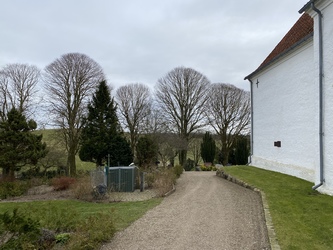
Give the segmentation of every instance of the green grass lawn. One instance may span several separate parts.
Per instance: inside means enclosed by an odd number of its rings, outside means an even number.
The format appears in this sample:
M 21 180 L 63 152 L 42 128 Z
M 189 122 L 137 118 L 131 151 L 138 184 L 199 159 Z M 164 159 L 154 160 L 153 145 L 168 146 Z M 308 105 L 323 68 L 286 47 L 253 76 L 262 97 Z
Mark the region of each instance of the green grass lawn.
M 73 236 L 73 241 L 69 243 L 69 249 L 97 249 L 102 242 L 109 241 L 115 232 L 123 229 L 139 218 L 149 210 L 158 205 L 163 199 L 158 198 L 145 201 L 133 202 L 105 203 L 92 203 L 72 200 L 52 201 L 17 202 L 0 203 L 0 214 L 7 212 L 11 213 L 15 208 L 21 213 L 35 221 L 39 221 L 40 227 L 49 229 L 59 233 L 78 231 L 81 232 Z M 0 223 L 0 231 L 3 232 L 2 223 Z
M 225 172 L 258 188 L 264 192 L 266 196 L 276 233 L 281 249 L 324 249 L 333 249 L 333 197 L 321 194 L 312 190 L 313 183 L 290 176 L 249 166 L 234 166 L 223 168 Z
M 29 211 L 29 217 L 36 218 L 41 221 L 41 225 L 44 227 L 45 219 L 54 217 L 53 220 L 62 219 L 60 220 L 68 219 L 75 223 L 81 220 L 85 220 L 87 217 L 101 213 L 112 213 L 116 229 L 118 231 L 123 229 L 139 218 L 150 209 L 158 205 L 163 200 L 160 198 L 156 198 L 145 201 L 131 202 L 105 203 L 96 203 L 70 200 L 48 201 L 18 202 L 10 202 L 0 203 L 0 213 L 3 213 L 7 211 L 11 211 L 15 208 L 17 208 L 21 211 Z M 67 218 L 66 212 L 71 218 Z M 60 214 L 60 218 L 56 217 Z

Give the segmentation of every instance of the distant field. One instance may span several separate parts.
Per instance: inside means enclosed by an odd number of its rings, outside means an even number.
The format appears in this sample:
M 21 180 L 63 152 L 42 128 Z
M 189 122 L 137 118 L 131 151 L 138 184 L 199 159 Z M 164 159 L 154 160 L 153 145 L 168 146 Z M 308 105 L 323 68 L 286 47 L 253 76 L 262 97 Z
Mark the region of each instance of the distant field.
M 63 151 L 64 157 L 66 159 L 66 155 L 65 148 L 61 140 L 61 135 L 57 129 L 46 129 L 44 130 L 39 130 L 34 132 L 37 134 L 42 134 L 43 136 L 43 140 L 47 145 L 48 146 L 50 151 L 52 151 L 52 149 L 59 151 Z M 78 155 L 76 157 L 76 162 L 77 170 L 83 170 L 83 171 L 96 169 L 96 167 L 95 163 L 89 162 L 85 162 L 81 161 Z M 65 161 L 64 164 L 66 164 Z
M 43 140 L 48 146 L 50 150 L 54 149 L 58 151 L 63 151 L 64 157 L 65 159 L 66 155 L 65 148 L 61 140 L 61 133 L 56 129 L 47 129 L 43 130 L 38 130 L 33 133 L 44 135 L 43 136 Z M 90 162 L 85 162 L 81 161 L 78 155 L 76 157 L 76 162 L 77 170 L 83 170 L 83 171 L 96 169 L 95 168 L 95 164 Z M 193 153 L 190 149 L 187 154 L 187 158 L 193 159 L 194 158 Z M 194 139 L 199 148 L 202 139 L 200 138 L 194 138 Z M 177 165 L 179 162 L 178 157 L 175 157 L 175 164 Z M 200 156 L 199 163 L 200 165 L 204 164 Z M 65 161 L 64 164 L 66 164 Z

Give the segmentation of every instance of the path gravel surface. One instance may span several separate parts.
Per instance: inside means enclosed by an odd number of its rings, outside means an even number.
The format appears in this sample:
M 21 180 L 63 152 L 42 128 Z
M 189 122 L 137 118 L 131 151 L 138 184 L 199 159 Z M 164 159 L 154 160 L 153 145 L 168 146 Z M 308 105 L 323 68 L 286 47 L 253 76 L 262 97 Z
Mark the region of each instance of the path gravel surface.
M 248 249 L 249 250 L 270 249 L 269 243 L 261 199 L 258 193 L 237 185 L 215 175 L 215 172 L 185 172 L 177 182 L 176 188 L 176 192 L 165 198 L 161 204 L 148 212 L 141 218 L 124 230 L 116 234 L 112 241 L 101 248 L 103 250 L 115 249 L 132 250 L 138 249 L 143 250 L 154 249 L 189 249 L 194 250 L 198 249 L 203 250 L 211 249 L 242 250 Z

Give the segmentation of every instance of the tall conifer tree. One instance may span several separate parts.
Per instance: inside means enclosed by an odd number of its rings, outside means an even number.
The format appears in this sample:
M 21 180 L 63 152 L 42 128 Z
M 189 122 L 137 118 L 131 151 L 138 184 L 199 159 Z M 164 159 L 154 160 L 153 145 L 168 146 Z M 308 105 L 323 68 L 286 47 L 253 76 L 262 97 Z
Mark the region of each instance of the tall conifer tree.
M 204 162 L 208 162 L 213 163 L 215 158 L 216 150 L 216 146 L 215 141 L 209 132 L 206 132 L 203 139 L 201 146 L 201 157 L 202 157 Z
M 110 155 L 111 165 L 115 165 L 119 164 L 128 165 L 132 160 L 131 150 L 129 144 L 124 137 L 116 114 L 116 106 L 114 100 L 110 95 L 110 91 L 105 81 L 101 81 L 97 90 L 93 96 L 92 100 L 88 105 L 88 114 L 83 121 L 83 128 L 81 138 L 81 146 L 79 154 L 81 160 L 95 162 L 97 166 L 101 166 L 106 160 L 109 153 Z
M 0 166 L 3 170 L 3 176 L 6 178 L 14 179 L 14 173 L 19 170 L 24 166 L 28 164 L 35 165 L 37 164 L 38 160 L 46 156 L 47 152 L 45 143 L 42 143 L 42 135 L 36 135 L 30 132 L 38 127 L 37 126 L 36 121 L 32 120 L 27 121 L 25 116 L 14 108 L 8 112 L 6 120 L 0 122 Z

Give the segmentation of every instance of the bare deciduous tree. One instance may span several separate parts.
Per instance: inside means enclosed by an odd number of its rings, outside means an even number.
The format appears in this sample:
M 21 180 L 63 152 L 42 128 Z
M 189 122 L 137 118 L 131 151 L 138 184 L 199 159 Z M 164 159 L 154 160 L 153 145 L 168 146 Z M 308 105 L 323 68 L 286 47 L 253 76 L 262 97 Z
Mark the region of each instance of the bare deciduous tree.
M 144 128 L 144 122 L 146 118 L 150 113 L 151 109 L 151 103 L 152 101 L 150 92 L 148 87 L 143 84 L 137 83 L 133 84 L 129 84 L 121 87 L 116 91 L 116 99 L 118 106 L 120 114 L 120 121 L 130 133 L 130 139 L 131 149 L 134 156 L 135 156 L 135 150 L 138 139 L 139 134 Z
M 209 93 L 210 98 L 207 104 L 207 116 L 209 123 L 220 138 L 221 144 L 221 150 L 223 157 L 223 165 L 227 165 L 228 161 L 229 153 L 233 146 L 238 135 L 247 134 L 248 132 L 250 121 L 250 97 L 249 92 L 238 88 L 230 84 L 215 83 L 211 87 Z
M 172 133 L 160 133 L 156 135 L 155 136 L 156 140 L 158 144 L 158 153 L 159 159 L 164 167 L 166 167 L 168 162 L 170 166 L 174 166 L 174 161 L 177 156 L 181 150 L 183 150 L 187 149 L 188 145 L 187 141 L 183 139 L 176 134 Z
M 97 87 L 98 83 L 104 79 L 103 71 L 99 64 L 86 55 L 77 53 L 70 53 L 64 55 L 57 59 L 45 68 L 45 77 L 46 89 L 48 92 L 50 107 L 50 111 L 53 115 L 55 124 L 61 128 L 67 152 L 67 174 L 74 175 L 76 174 L 76 163 L 75 156 L 78 150 L 80 135 L 82 128 L 82 118 L 84 114 L 88 99 L 92 94 L 93 90 Z
M 163 115 L 157 104 L 152 101 L 150 109 L 150 111 L 145 118 L 144 117 L 142 124 L 141 122 L 142 127 L 141 132 L 147 134 L 152 134 L 150 135 L 157 134 L 162 132 L 166 132 L 168 130 L 164 127 L 166 126 Z
M 189 149 L 192 154 L 193 158 L 193 159 L 195 166 L 197 166 L 199 162 L 201 156 L 200 153 L 201 140 L 198 138 L 196 138 L 190 142 L 189 145 Z
M 204 75 L 190 68 L 178 67 L 169 72 L 166 76 L 158 80 L 157 86 L 156 95 L 163 111 L 167 118 L 170 125 L 174 127 L 176 132 L 180 138 L 184 140 L 188 143 L 190 139 L 191 133 L 204 126 L 204 109 L 207 99 L 206 90 L 208 89 L 210 82 Z M 181 165 L 184 165 L 187 155 L 187 149 L 182 149 L 179 153 L 179 161 Z
M 29 116 L 29 110 L 30 112 L 32 102 L 36 94 L 36 86 L 39 80 L 40 76 L 40 70 L 35 66 L 30 65 L 26 64 L 9 64 L 0 70 L 0 120 L 4 121 L 6 119 L 6 115 L 12 108 L 16 108 L 19 112 L 25 114 L 23 115 Z

